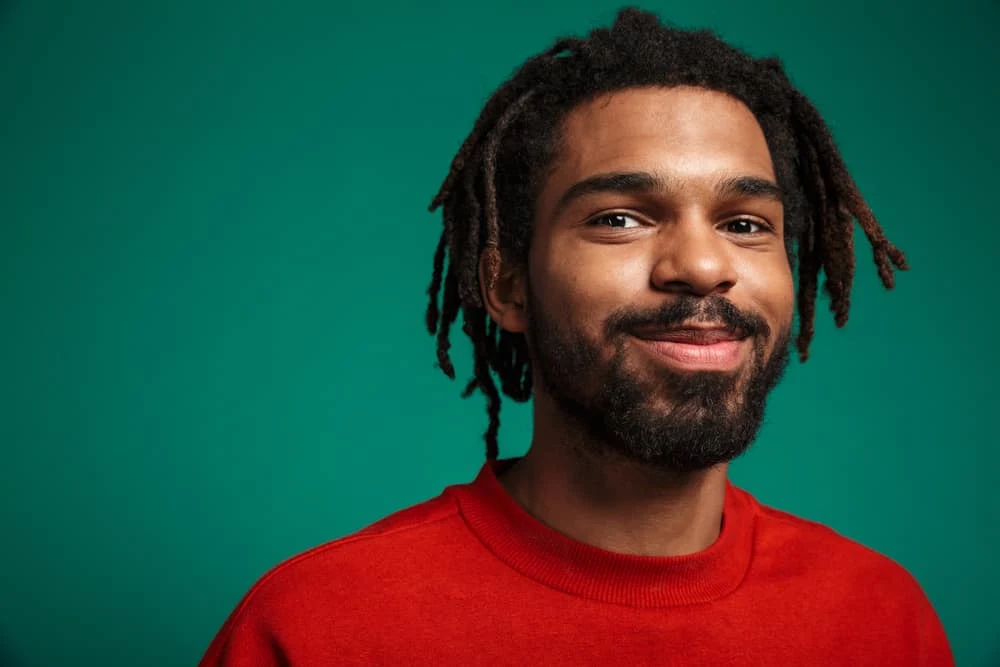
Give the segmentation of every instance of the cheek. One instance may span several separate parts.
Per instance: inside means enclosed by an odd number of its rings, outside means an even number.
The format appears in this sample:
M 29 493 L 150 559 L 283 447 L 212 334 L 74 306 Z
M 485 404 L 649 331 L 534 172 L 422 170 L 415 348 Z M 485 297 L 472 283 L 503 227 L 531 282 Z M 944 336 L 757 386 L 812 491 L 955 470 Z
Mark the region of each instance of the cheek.
M 546 311 L 572 323 L 576 329 L 584 329 L 596 336 L 609 315 L 624 305 L 640 302 L 642 293 L 649 290 L 650 266 L 647 258 L 633 251 L 627 246 L 613 246 L 593 244 L 552 243 L 546 246 L 532 247 L 530 272 L 535 298 Z
M 571 238 L 555 239 L 533 245 L 529 256 L 531 287 L 536 302 L 546 315 L 595 340 L 602 335 L 602 328 L 609 315 L 625 306 L 652 305 L 657 299 L 650 283 L 656 257 L 642 250 L 642 244 L 603 245 L 578 242 Z M 794 314 L 794 285 L 792 272 L 784 252 L 758 253 L 735 252 L 729 259 L 736 264 L 737 286 L 725 296 L 739 307 L 757 312 L 765 318 L 775 333 L 791 326 Z
M 765 262 L 749 260 L 740 272 L 741 291 L 751 299 L 754 309 L 766 318 L 775 333 L 791 326 L 794 314 L 794 283 L 791 269 L 786 258 L 776 254 Z

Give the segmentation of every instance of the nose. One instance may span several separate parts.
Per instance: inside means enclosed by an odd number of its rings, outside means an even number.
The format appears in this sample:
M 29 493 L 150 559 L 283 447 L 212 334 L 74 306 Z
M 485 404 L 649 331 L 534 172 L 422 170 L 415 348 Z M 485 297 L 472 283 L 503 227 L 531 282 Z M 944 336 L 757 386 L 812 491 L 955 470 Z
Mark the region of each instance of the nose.
M 705 296 L 726 293 L 736 285 L 737 277 L 732 255 L 732 244 L 716 229 L 714 224 L 699 215 L 688 215 L 660 228 L 656 246 L 657 257 L 651 275 L 651 283 L 654 288 L 661 291 Z

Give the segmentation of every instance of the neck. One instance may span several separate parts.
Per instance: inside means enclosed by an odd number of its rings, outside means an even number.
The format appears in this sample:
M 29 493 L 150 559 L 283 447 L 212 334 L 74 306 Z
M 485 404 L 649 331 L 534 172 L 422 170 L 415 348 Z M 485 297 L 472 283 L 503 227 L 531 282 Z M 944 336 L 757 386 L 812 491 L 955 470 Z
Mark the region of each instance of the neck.
M 570 538 L 613 552 L 647 556 L 677 556 L 700 552 L 708 547 L 719 537 L 729 464 L 691 472 L 659 470 L 635 461 L 609 457 L 598 443 L 591 442 L 579 426 L 563 416 L 548 398 L 538 393 L 535 402 L 535 429 L 529 452 L 500 477 L 500 482 L 517 503 L 537 519 Z

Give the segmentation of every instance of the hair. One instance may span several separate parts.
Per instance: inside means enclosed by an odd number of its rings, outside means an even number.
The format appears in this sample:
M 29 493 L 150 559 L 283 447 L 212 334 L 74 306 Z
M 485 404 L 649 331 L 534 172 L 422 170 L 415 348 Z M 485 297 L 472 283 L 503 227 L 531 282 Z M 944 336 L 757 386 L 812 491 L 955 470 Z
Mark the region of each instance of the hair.
M 821 269 L 835 324 L 840 328 L 847 322 L 854 271 L 854 219 L 858 222 L 872 247 L 875 264 L 884 287 L 894 287 L 894 268 L 908 269 L 904 255 L 886 237 L 845 166 L 830 131 L 814 105 L 791 84 L 778 58 L 755 58 L 730 45 L 708 30 L 689 31 L 663 24 L 654 14 L 632 8 L 621 9 L 612 27 L 595 29 L 585 38 L 560 38 L 546 51 L 529 59 L 489 97 L 472 129 L 454 156 L 447 176 L 430 205 L 431 212 L 442 207 L 443 229 L 434 255 L 425 325 L 437 338 L 437 364 L 450 379 L 456 376 L 449 352 L 451 327 L 461 311 L 464 331 L 473 345 L 473 374 L 461 395 L 466 398 L 478 389 L 485 395 L 489 424 L 485 434 L 487 460 L 497 458 L 501 391 L 516 402 L 528 401 L 532 391 L 532 374 L 525 336 L 500 329 L 485 310 L 480 289 L 479 266 L 482 257 L 489 289 L 493 287 L 502 261 L 515 266 L 525 265 L 532 232 L 534 204 L 550 167 L 558 156 L 561 124 L 569 110 L 600 95 L 628 88 L 654 86 L 695 86 L 725 93 L 743 102 L 753 113 L 765 134 L 778 182 L 785 194 L 785 245 L 791 267 L 797 274 L 798 334 L 796 344 L 801 361 L 806 361 L 813 336 L 818 282 Z

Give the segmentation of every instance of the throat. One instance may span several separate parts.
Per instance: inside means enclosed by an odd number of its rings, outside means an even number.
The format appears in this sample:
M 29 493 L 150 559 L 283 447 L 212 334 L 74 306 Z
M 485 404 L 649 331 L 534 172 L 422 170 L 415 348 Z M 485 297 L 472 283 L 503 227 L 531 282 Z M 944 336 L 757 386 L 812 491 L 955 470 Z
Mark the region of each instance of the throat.
M 524 457 L 517 460 L 499 476 L 499 481 L 513 499 L 535 519 L 569 538 L 604 550 L 622 554 L 663 557 L 688 555 L 708 548 L 720 535 L 728 466 L 724 464 L 700 471 L 679 473 L 648 469 L 631 461 L 610 461 L 570 452 L 555 452 L 536 442 Z

